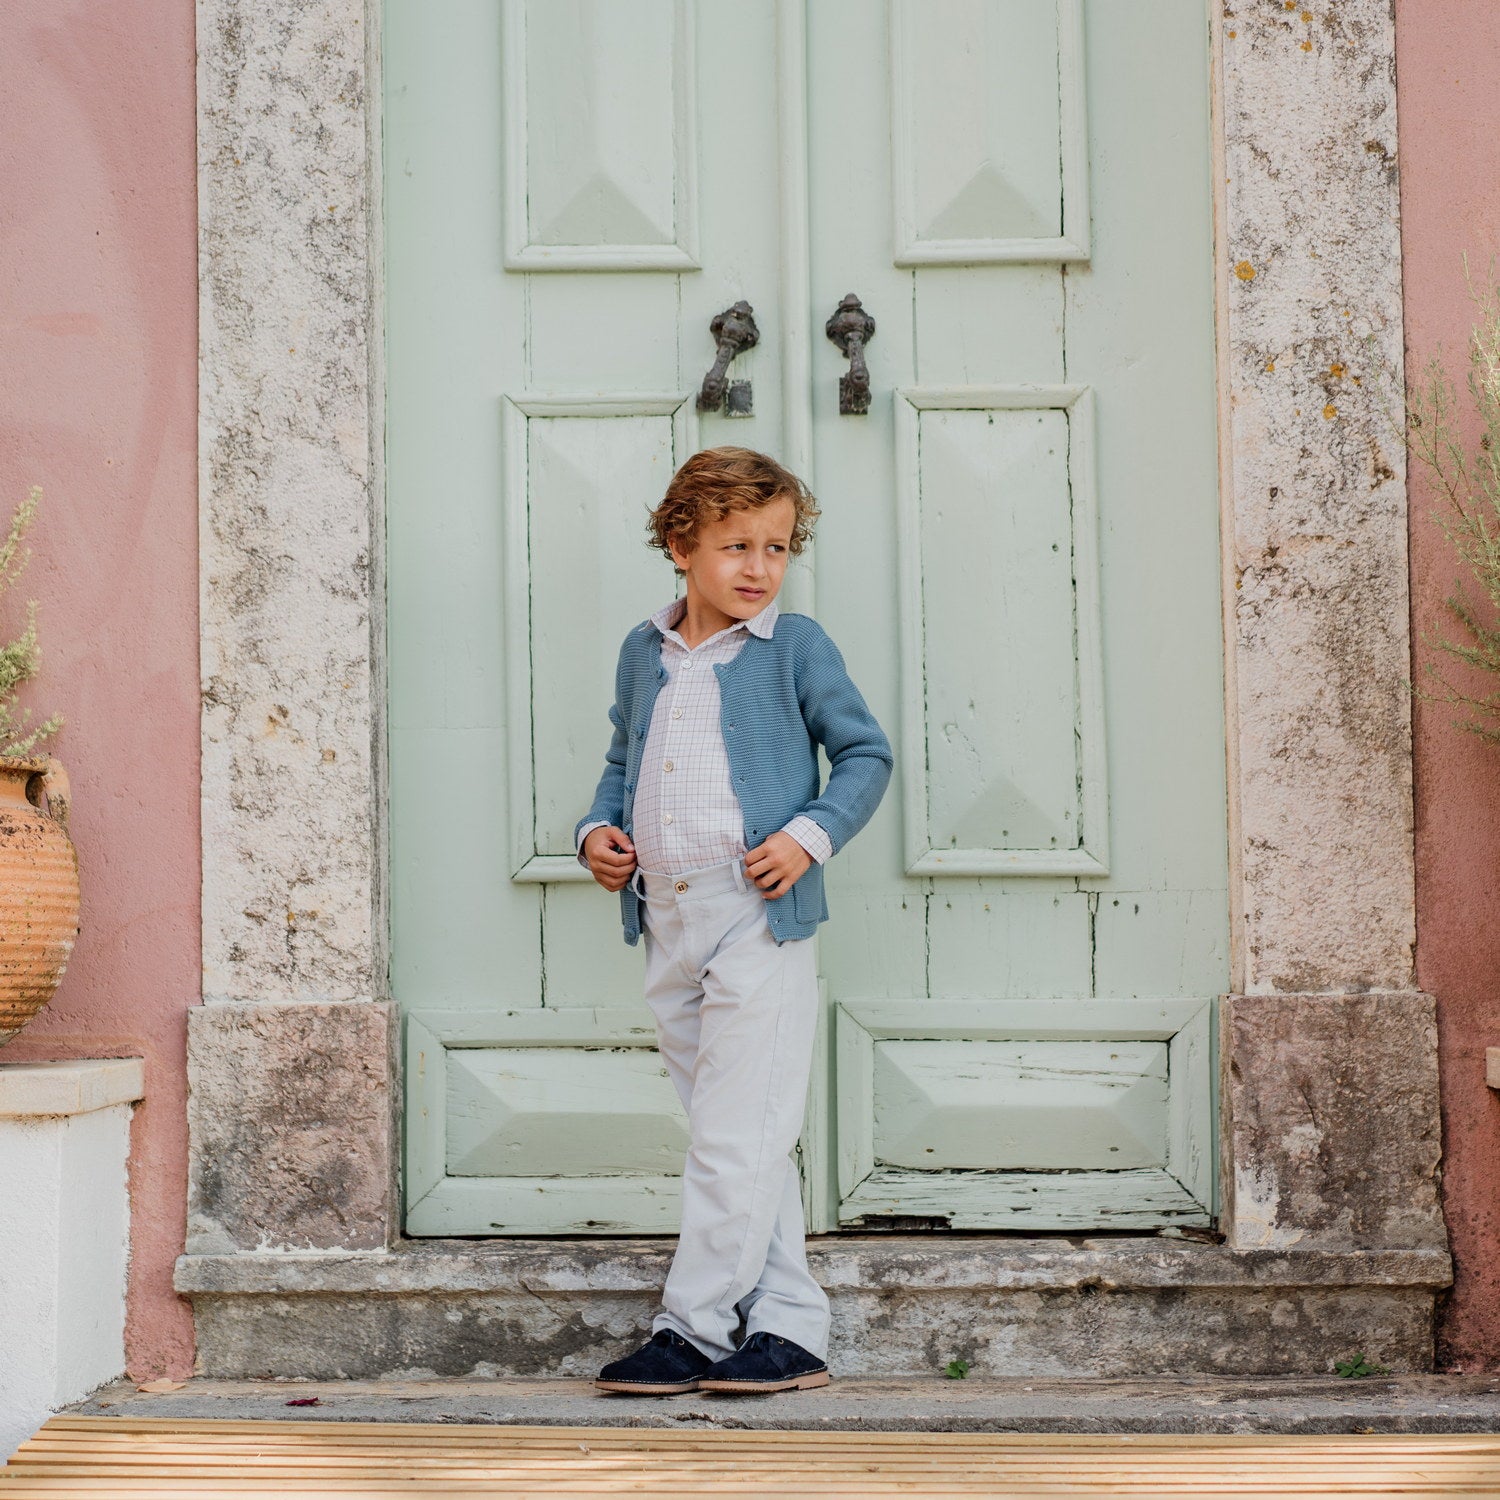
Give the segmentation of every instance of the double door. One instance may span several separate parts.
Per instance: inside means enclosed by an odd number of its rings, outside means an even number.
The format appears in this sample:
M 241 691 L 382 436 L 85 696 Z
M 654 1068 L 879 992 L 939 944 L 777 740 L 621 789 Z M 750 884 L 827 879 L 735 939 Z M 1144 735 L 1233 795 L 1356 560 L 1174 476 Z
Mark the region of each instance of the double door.
M 388 0 L 385 29 L 392 982 L 406 1019 L 406 1230 L 418 1235 L 670 1233 L 686 1128 L 640 995 L 642 953 L 621 943 L 616 903 L 575 863 L 570 837 L 601 768 L 619 639 L 675 591 L 672 568 L 646 546 L 645 515 L 689 452 L 727 442 L 769 451 L 807 478 L 823 510 L 813 548 L 790 569 L 780 605 L 816 614 L 835 639 L 897 751 L 893 786 L 874 821 L 829 867 L 830 920 L 817 939 L 824 1008 L 800 1164 L 811 1225 L 1077 1230 L 1208 1223 L 1213 1212 L 1210 1014 L 1229 972 L 1211 257 L 1207 10 L 1196 0 L 1169 0 L 1150 25 L 1113 0 Z

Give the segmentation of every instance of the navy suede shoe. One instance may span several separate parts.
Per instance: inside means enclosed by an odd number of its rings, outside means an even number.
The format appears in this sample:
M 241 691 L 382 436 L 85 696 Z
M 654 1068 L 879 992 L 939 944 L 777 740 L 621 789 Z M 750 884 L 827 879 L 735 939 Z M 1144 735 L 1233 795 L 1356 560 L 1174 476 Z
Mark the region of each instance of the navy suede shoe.
M 643 1346 L 633 1354 L 603 1366 L 595 1383 L 600 1390 L 648 1395 L 673 1395 L 698 1389 L 700 1375 L 713 1363 L 697 1347 L 670 1329 L 661 1329 Z
M 705 1391 L 769 1393 L 794 1389 L 807 1389 L 828 1384 L 830 1377 L 825 1363 L 791 1340 L 761 1330 L 750 1334 L 733 1354 L 710 1365 L 697 1382 L 698 1388 Z

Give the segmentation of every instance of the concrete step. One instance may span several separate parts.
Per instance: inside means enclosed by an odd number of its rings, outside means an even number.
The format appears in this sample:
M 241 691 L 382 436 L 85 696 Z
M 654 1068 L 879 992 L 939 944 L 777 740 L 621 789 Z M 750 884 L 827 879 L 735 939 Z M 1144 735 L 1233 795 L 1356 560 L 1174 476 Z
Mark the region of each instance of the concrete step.
M 1452 1276 L 1445 1252 L 1251 1250 L 1149 1236 L 1023 1239 L 990 1234 L 822 1236 L 809 1241 L 809 1264 L 833 1303 L 832 1371 L 841 1376 L 934 1377 L 960 1359 L 978 1379 L 1331 1374 L 1334 1363 L 1359 1351 L 1398 1374 L 1431 1370 L 1433 1301 Z M 188 1256 L 178 1262 L 175 1284 L 195 1305 L 200 1374 L 217 1378 L 343 1379 L 584 1376 L 636 1345 L 648 1328 L 673 1249 L 670 1239 L 610 1240 L 411 1241 L 381 1253 L 258 1253 Z
M 294 1382 L 191 1380 L 178 1392 L 141 1394 L 133 1383 L 113 1384 L 67 1410 L 72 1414 L 178 1419 L 255 1419 L 681 1428 L 1052 1433 L 1185 1434 L 1500 1433 L 1500 1376 L 1425 1376 L 1362 1379 L 1269 1377 L 1256 1379 L 1188 1378 L 1141 1380 L 838 1379 L 818 1390 L 754 1397 L 695 1393 L 668 1399 L 598 1394 L 587 1380 Z

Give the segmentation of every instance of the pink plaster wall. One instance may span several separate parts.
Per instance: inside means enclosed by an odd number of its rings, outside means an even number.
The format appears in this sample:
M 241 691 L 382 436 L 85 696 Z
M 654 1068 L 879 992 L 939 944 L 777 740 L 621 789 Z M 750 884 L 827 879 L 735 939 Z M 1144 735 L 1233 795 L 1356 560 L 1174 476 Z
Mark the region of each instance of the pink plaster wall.
M 1418 701 L 1414 726 L 1419 984 L 1437 999 L 1444 1121 L 1444 1202 L 1457 1263 L 1456 1282 L 1439 1327 L 1439 1363 L 1450 1370 L 1500 1370 L 1500 1096 L 1485 1086 L 1483 1055 L 1486 1045 L 1500 1045 L 1500 749 L 1454 727 L 1447 706 Z M 1500 246 L 1500 8 L 1491 0 L 1396 0 L 1402 231 L 1408 370 L 1415 374 L 1438 352 L 1461 385 L 1465 371 L 1465 342 L 1473 319 L 1460 261 L 1465 250 L 1480 278 Z M 1426 470 L 1412 467 L 1413 635 L 1447 629 L 1442 603 L 1457 575 L 1449 547 L 1431 518 L 1441 501 Z M 1434 658 L 1432 650 L 1417 642 L 1418 661 Z M 1478 435 L 1472 419 L 1465 429 L 1471 445 Z
M 186 1161 L 185 1015 L 199 994 L 194 0 L 7 0 L 0 21 L 0 91 L 5 119 L 0 158 L 0 511 L 6 518 L 31 483 L 45 489 L 21 596 L 38 598 L 44 663 L 32 702 L 68 718 L 54 748 L 71 773 L 83 895 L 82 934 L 53 1006 L 0 1054 L 0 1060 L 136 1055 L 146 1058 L 146 1096 L 132 1124 L 131 1178 L 133 1239 L 127 1318 L 129 1370 L 139 1377 L 188 1374 L 193 1359 L 190 1308 L 171 1291 L 171 1263 L 183 1244 Z M 15 625 L 14 592 L 0 625 Z

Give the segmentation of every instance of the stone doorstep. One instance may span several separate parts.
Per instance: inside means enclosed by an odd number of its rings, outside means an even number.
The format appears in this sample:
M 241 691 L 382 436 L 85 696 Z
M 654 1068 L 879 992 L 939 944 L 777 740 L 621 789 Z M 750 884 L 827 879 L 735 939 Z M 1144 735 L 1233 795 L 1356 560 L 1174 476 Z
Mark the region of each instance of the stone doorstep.
M 880 1235 L 809 1236 L 806 1251 L 812 1272 L 830 1294 L 846 1291 L 914 1293 L 925 1290 L 1050 1291 L 1164 1288 L 1445 1287 L 1451 1283 L 1451 1258 L 1442 1249 L 1315 1251 L 1243 1249 L 1159 1236 L 1018 1237 L 976 1234 Z M 429 1295 L 512 1292 L 657 1293 L 664 1279 L 675 1247 L 671 1237 L 605 1239 L 403 1240 L 392 1251 L 270 1251 L 180 1256 L 173 1286 L 188 1296 L 332 1294 Z
M 133 1382 L 114 1383 L 66 1410 L 69 1415 L 165 1419 L 246 1419 L 658 1428 L 1161 1434 L 1500 1433 L 1500 1376 L 1413 1375 L 1395 1378 L 1069 1380 L 838 1379 L 818 1390 L 759 1397 L 712 1396 L 696 1393 L 670 1399 L 603 1395 L 585 1379 L 320 1382 L 234 1381 L 196 1378 L 174 1393 L 140 1393 Z
M 1020 1239 L 993 1235 L 814 1237 L 808 1259 L 833 1306 L 832 1369 L 843 1376 L 932 1376 L 960 1357 L 981 1377 L 1009 1374 L 1046 1378 L 1188 1375 L 1324 1375 L 1335 1361 L 1358 1351 L 1400 1373 L 1431 1370 L 1433 1299 L 1452 1278 L 1447 1252 L 1246 1250 L 1154 1237 Z M 369 1379 L 373 1378 L 585 1376 L 635 1342 L 648 1327 L 673 1249 L 671 1240 L 406 1241 L 390 1252 L 292 1252 L 183 1256 L 174 1283 L 195 1304 L 200 1374 L 217 1378 Z

